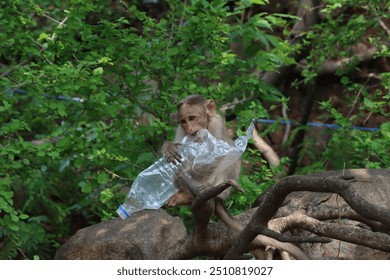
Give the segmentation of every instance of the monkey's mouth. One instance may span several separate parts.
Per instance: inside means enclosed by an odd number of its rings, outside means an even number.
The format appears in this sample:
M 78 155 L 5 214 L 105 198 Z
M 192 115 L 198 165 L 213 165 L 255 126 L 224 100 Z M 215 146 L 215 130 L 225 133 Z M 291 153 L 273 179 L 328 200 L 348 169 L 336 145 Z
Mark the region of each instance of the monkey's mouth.
M 190 131 L 186 131 L 186 134 L 190 136 L 195 136 L 198 132 L 200 130 L 196 130 L 195 132 Z

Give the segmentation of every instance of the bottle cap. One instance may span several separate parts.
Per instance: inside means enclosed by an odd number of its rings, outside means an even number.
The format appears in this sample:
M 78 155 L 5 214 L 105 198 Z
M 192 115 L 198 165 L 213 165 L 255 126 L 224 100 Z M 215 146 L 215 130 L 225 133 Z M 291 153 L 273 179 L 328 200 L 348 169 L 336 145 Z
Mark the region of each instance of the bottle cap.
M 123 205 L 120 205 L 116 212 L 117 212 L 117 213 L 123 220 L 129 217 L 129 215 L 126 210 L 121 206 Z

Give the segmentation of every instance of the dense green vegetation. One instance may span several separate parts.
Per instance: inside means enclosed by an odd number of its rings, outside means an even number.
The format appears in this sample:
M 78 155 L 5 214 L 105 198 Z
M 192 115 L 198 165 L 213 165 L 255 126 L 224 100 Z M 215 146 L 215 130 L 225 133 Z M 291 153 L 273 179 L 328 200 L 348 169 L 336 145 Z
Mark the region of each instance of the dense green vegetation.
M 312 138 L 306 137 L 299 157 L 311 160 L 297 171 L 309 173 L 330 168 L 357 167 L 380 168 L 390 166 L 390 124 L 389 120 L 390 76 L 388 72 L 376 72 L 374 86 L 370 80 L 353 78 L 360 62 L 351 49 L 361 41 L 375 49 L 374 58 L 387 58 L 390 53 L 383 39 L 389 36 L 380 25 L 390 17 L 388 1 L 329 1 L 323 8 L 324 19 L 302 35 L 305 39 L 299 44 L 290 44 L 291 30 L 297 18 L 287 14 L 260 12 L 269 1 L 242 0 L 231 3 L 221 0 L 167 1 L 164 12 L 157 15 L 148 14 L 139 1 L 46 0 L 0 1 L 0 143 L 0 259 L 38 258 L 50 259 L 62 242 L 80 227 L 117 216 L 115 211 L 135 177 L 159 157 L 163 141 L 173 137 L 175 123 L 171 116 L 177 101 L 187 95 L 197 93 L 213 98 L 221 105 L 237 100 L 243 101 L 226 113 L 231 118 L 238 117 L 239 121 L 228 124 L 236 130 L 247 126 L 252 118 L 270 118 L 281 105 L 289 106 L 288 100 L 279 89 L 259 78 L 263 74 L 298 62 L 293 57 L 303 49 L 309 49 L 305 69 L 290 82 L 298 88 L 307 88 L 320 79 L 319 69 L 328 59 L 351 58 L 347 64 L 333 73 L 345 89 L 337 95 L 352 113 L 348 115 L 334 108 L 331 101 L 321 101 L 322 115 L 320 121 L 331 120 L 343 128 L 329 132 L 329 144 L 321 151 L 315 151 Z M 245 195 L 234 195 L 229 203 L 233 212 L 240 211 L 250 206 L 260 191 L 272 184 L 272 175 L 289 165 L 289 157 L 283 158 L 281 169 L 274 170 L 266 165 L 258 152 L 251 150 L 243 156 L 256 167 L 244 171 L 240 182 L 247 191 Z M 350 129 L 369 114 L 377 116 L 379 131 L 369 132 Z M 337 10 L 345 6 L 355 12 L 347 16 Z M 289 143 L 305 127 L 293 130 Z M 264 134 L 280 129 L 280 125 L 274 124 Z M 182 208 L 180 214 L 185 220 L 190 210 Z

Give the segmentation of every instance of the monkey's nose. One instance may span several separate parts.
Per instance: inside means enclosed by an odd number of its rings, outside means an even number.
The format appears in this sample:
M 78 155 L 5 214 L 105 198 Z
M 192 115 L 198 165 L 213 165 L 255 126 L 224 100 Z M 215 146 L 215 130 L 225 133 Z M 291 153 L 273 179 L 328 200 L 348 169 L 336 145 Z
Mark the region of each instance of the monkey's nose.
M 192 128 L 190 128 L 186 130 L 186 132 L 188 135 L 192 135 L 196 133 L 196 131 Z

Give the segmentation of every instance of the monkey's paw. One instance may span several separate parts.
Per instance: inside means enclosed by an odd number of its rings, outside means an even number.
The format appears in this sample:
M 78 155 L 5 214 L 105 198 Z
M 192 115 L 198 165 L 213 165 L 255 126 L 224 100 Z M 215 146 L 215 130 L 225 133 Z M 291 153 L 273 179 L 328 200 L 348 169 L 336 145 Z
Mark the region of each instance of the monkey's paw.
M 172 207 L 180 205 L 191 205 L 193 200 L 193 198 L 191 194 L 182 192 L 177 192 L 179 193 L 174 194 L 166 203 L 167 206 Z

